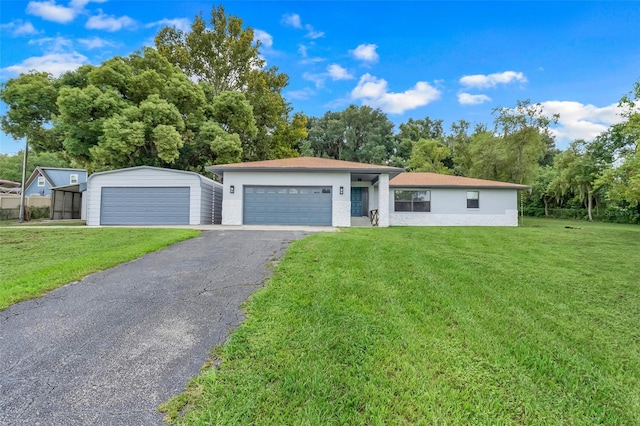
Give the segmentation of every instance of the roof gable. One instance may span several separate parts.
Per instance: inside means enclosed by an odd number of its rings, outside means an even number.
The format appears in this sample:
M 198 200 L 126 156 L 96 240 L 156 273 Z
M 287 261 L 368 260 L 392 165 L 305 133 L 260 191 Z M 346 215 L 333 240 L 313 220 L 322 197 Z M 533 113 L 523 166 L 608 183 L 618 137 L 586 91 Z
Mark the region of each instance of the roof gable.
M 504 182 L 448 175 L 434 173 L 416 172 L 404 172 L 393 178 L 390 182 L 390 187 L 451 187 L 513 189 L 521 190 L 530 188 L 530 186 Z
M 25 183 L 25 188 L 28 188 L 38 176 L 43 176 L 48 183 L 50 187 L 55 187 L 69 184 L 69 176 L 72 174 L 78 174 L 79 181 L 81 182 L 86 179 L 86 169 L 65 168 L 45 167 L 37 166 Z M 61 180 L 60 176 L 64 176 Z

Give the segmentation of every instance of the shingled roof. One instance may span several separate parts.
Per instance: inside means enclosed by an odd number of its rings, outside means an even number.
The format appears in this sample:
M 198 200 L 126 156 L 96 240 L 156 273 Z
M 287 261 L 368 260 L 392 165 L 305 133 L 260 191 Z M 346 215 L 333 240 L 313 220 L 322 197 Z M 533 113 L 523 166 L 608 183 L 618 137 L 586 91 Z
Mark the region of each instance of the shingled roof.
M 472 178 L 432 173 L 418 172 L 407 172 L 399 174 L 390 181 L 390 187 L 444 187 L 487 188 L 497 188 L 522 190 L 531 188 L 530 186 L 490 180 Z
M 310 157 L 299 157 L 293 158 L 259 161 L 229 164 L 210 166 L 205 168 L 219 175 L 228 171 L 333 171 L 341 171 L 361 173 L 385 173 L 396 174 L 405 171 L 401 168 L 378 165 L 322 158 Z

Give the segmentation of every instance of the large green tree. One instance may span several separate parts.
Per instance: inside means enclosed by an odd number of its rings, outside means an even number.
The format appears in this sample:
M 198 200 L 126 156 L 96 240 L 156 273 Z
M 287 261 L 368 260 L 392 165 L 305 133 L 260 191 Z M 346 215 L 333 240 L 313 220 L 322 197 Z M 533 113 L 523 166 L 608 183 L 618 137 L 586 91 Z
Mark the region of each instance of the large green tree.
M 310 117 L 307 123 L 308 129 L 308 135 L 304 144 L 306 148 L 304 154 L 313 156 L 337 159 L 341 159 L 345 144 L 345 137 L 346 125 L 342 117 L 342 113 L 328 111 L 321 117 Z
M 190 80 L 186 75 L 152 48 L 146 48 L 141 52 L 125 57 L 115 57 L 87 72 L 86 87 L 61 87 L 57 102 L 59 110 L 57 125 L 64 137 L 63 144 L 67 153 L 78 162 L 91 169 L 98 170 L 139 165 L 150 165 L 202 171 L 207 164 L 240 160 L 241 146 L 238 132 L 249 132 L 255 127 L 251 108 L 241 96 L 234 96 L 222 91 L 208 103 L 204 88 Z M 202 137 L 201 131 L 212 138 Z
M 427 172 L 445 174 L 453 174 L 454 170 L 448 167 L 445 162 L 451 155 L 449 148 L 439 140 L 433 139 L 419 139 L 413 146 L 411 156 L 408 162 L 408 170 L 418 172 Z
M 55 81 L 50 74 L 41 72 L 32 72 L 4 82 L 0 90 L 0 99 L 8 106 L 6 114 L 0 117 L 0 125 L 3 131 L 17 139 L 27 138 L 29 145 L 38 152 L 60 149 L 55 133 L 51 127 L 53 119 L 57 113 L 57 90 Z
M 599 145 L 607 147 L 612 161 L 607 166 L 597 183 L 608 188 L 607 198 L 616 202 L 625 202 L 637 207 L 640 213 L 640 81 L 635 83 L 633 91 L 622 98 L 619 105 L 624 108 L 625 121 L 612 127 L 608 133 L 602 138 L 604 142 Z
M 472 159 L 466 172 L 465 175 L 471 177 L 502 181 L 508 181 L 508 170 L 509 166 L 506 162 L 507 156 L 505 152 L 506 148 L 503 139 L 491 132 L 479 128 L 471 135 L 468 147 L 468 156 Z
M 308 121 L 308 136 L 304 144 L 304 152 L 315 156 L 367 163 L 380 164 L 387 164 L 394 150 L 393 125 L 382 111 L 368 106 L 359 106 L 351 105 L 341 112 L 328 112 L 319 118 L 313 118 Z
M 376 164 L 384 164 L 391 154 L 393 149 L 393 125 L 386 115 L 379 109 L 374 109 L 368 106 L 359 106 L 351 105 L 342 112 L 344 122 L 346 126 L 345 135 L 345 146 L 342 156 L 344 160 Z
M 407 122 L 399 124 L 399 132 L 395 135 L 394 140 L 395 145 L 393 154 L 390 159 L 389 163 L 394 166 L 403 167 L 407 166 L 416 142 L 423 140 L 433 140 L 444 141 L 443 120 L 438 119 L 434 120 L 429 117 L 423 119 L 417 119 L 409 118 Z
M 554 167 L 556 170 L 556 174 L 549 185 L 549 190 L 554 192 L 559 195 L 563 196 L 572 192 L 578 195 L 580 200 L 586 205 L 589 220 L 593 221 L 593 204 L 595 200 L 595 192 L 598 188 L 596 182 L 601 172 L 601 168 L 597 159 L 589 149 L 588 144 L 582 140 L 576 140 L 571 143 L 568 149 L 558 154 L 554 161 Z
M 534 179 L 530 186 L 532 186 L 531 191 L 530 198 L 541 201 L 543 203 L 545 216 L 549 216 L 549 206 L 551 202 L 561 196 L 561 192 L 558 193 L 554 192 L 555 187 L 552 184 L 556 178 L 558 173 L 557 169 L 549 165 L 545 165 L 538 168 Z
M 282 91 L 288 84 L 287 74 L 280 73 L 276 67 L 265 68 L 265 61 L 260 55 L 260 41 L 254 41 L 254 32 L 252 28 L 243 26 L 242 18 L 227 14 L 222 6 L 213 6 L 208 23 L 202 15 L 196 16 L 190 30 L 186 32 L 172 27 L 164 27 L 155 38 L 156 46 L 162 56 L 182 69 L 186 74 L 200 82 L 207 82 L 211 96 L 217 96 L 226 91 L 243 93 L 252 107 L 255 120 L 256 132 L 238 133 L 243 144 L 243 160 L 258 160 L 296 155 L 295 148 L 306 135 L 305 120 L 298 116 L 291 116 L 291 108 L 282 95 Z
M 530 183 L 535 175 L 538 164 L 543 160 L 553 141 L 549 131 L 549 125 L 557 121 L 560 116 L 556 115 L 550 118 L 546 116 L 540 104 L 533 104 L 528 100 L 518 101 L 515 108 L 495 108 L 493 112 L 495 116 L 494 125 L 494 132 L 501 136 L 504 145 L 505 165 L 504 175 L 507 181 L 522 184 Z

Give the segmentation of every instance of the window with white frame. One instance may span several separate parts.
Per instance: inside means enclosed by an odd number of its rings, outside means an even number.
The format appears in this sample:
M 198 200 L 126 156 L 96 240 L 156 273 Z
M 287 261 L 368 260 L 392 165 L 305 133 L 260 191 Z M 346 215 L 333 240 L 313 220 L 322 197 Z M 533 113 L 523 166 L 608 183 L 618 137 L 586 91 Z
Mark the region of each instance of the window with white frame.
M 430 191 L 426 190 L 419 191 L 411 190 L 394 190 L 394 212 L 430 212 Z
M 467 208 L 479 208 L 479 191 L 467 191 Z
M 71 174 L 70 177 L 70 184 L 77 184 L 78 182 L 78 174 Z
M 37 182 L 37 186 L 40 187 L 44 187 L 45 185 L 45 177 L 43 176 L 39 176 Z

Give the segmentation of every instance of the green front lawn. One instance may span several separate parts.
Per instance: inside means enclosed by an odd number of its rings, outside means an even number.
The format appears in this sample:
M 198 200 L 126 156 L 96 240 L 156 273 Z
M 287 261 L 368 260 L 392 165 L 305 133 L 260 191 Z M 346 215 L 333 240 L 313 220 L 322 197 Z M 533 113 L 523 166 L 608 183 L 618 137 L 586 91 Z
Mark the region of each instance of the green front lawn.
M 22 229 L 2 228 L 0 232 L 0 310 L 20 301 L 38 297 L 51 290 L 72 281 L 78 280 L 91 273 L 137 258 L 144 254 L 161 249 L 173 243 L 199 235 L 198 231 L 183 229 L 102 228 L 96 229 L 77 228 L 59 229 Z
M 339 233 L 317 234 L 293 243 L 266 288 L 255 294 L 246 305 L 247 320 L 216 353 L 223 363 L 208 369 L 192 381 L 187 391 L 162 407 L 174 416 L 182 408 L 185 424 L 461 424 L 585 424 L 640 425 L 640 227 L 525 218 L 524 228 L 419 228 L 351 229 Z

